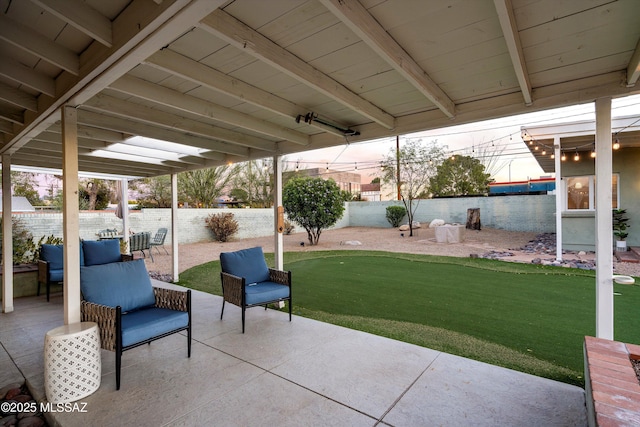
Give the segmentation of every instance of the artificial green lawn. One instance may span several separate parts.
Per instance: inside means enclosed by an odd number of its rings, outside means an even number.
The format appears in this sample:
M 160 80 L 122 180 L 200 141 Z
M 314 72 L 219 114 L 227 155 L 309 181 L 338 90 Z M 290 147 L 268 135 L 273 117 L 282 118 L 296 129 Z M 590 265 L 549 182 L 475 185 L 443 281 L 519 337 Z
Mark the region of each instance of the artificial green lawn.
M 295 252 L 285 254 L 285 265 L 293 274 L 293 302 L 294 313 L 459 355 L 578 385 L 584 385 L 582 343 L 585 335 L 595 335 L 595 274 L 589 271 L 487 260 L 366 251 L 331 251 L 327 252 Z M 640 287 L 616 284 L 615 311 L 615 340 L 633 343 L 640 343 Z M 219 262 L 215 261 L 184 271 L 179 278 L 181 285 L 220 295 Z M 272 265 L 273 256 L 267 253 L 267 262 Z

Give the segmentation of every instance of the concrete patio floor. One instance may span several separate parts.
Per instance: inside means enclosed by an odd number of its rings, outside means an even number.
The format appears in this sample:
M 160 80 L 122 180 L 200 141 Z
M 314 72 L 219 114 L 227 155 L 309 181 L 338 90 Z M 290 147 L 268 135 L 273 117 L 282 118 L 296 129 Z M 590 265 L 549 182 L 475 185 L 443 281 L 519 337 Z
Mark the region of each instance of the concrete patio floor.
M 584 389 L 397 341 L 296 316 L 289 322 L 287 313 L 257 308 L 247 310 L 247 333 L 241 334 L 240 309 L 227 304 L 224 321 L 219 320 L 222 298 L 193 291 L 193 345 L 191 358 L 186 358 L 186 336 L 177 334 L 123 353 L 121 390 L 115 391 L 115 354 L 102 350 L 102 382 L 98 391 L 79 402 L 86 402 L 86 413 L 52 413 L 48 418 L 52 425 L 71 426 L 103 425 L 178 426 L 377 426 L 587 426 Z M 44 399 L 43 346 L 45 332 L 63 324 L 61 294 L 54 294 L 49 304 L 43 296 L 16 299 L 14 312 L 0 315 L 0 386 L 26 379 L 36 399 Z M 174 286 L 157 281 L 160 286 Z

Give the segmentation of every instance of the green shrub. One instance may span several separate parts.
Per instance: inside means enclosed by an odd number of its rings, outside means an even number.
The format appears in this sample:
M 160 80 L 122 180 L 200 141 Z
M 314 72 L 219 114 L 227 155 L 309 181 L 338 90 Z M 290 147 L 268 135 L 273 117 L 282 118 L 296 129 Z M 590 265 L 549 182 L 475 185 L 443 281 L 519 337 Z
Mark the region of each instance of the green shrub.
M 223 242 L 227 242 L 231 236 L 238 232 L 239 226 L 238 222 L 234 219 L 234 215 L 231 213 L 220 213 L 218 214 L 211 214 L 205 219 L 206 225 L 213 233 L 216 240 Z
M 406 209 L 402 206 L 388 206 L 386 209 L 386 218 L 389 223 L 394 227 L 398 227 L 401 223 L 406 214 Z

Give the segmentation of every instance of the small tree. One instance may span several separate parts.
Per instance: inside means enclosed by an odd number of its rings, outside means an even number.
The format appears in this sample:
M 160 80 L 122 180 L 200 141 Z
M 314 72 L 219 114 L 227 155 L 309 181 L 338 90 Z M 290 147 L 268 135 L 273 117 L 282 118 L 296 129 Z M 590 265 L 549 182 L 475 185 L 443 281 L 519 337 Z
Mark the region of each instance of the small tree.
M 431 191 L 434 196 L 461 196 L 483 194 L 488 193 L 488 185 L 490 178 L 490 174 L 485 173 L 485 167 L 478 159 L 467 156 L 452 156 L 443 161 L 441 165 L 437 167 L 437 172 L 435 176 L 431 177 L 429 182 Z
M 428 197 L 429 189 L 429 179 L 435 175 L 436 168 L 441 162 L 444 157 L 444 150 L 447 146 L 439 146 L 435 140 L 425 147 L 419 139 L 417 140 L 408 140 L 400 150 L 391 149 L 386 158 L 381 163 L 383 182 L 393 184 L 395 188 L 400 188 L 400 195 L 406 210 L 410 229 L 409 235 L 413 236 L 414 215 L 419 203 L 414 201 L 422 197 Z
M 289 180 L 283 190 L 283 204 L 285 211 L 290 219 L 297 223 L 307 231 L 309 243 L 313 246 L 317 244 L 322 230 L 332 226 L 341 218 L 344 212 L 344 199 L 337 184 L 332 180 L 325 180 L 318 178 L 301 177 Z

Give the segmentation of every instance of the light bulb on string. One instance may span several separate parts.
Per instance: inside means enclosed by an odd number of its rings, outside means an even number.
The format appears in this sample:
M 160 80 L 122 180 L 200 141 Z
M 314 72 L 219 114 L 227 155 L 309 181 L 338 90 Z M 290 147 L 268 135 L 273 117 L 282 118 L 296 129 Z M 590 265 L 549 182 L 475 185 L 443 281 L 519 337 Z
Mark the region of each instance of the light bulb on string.
M 573 159 L 575 160 L 573 161 L 577 161 L 576 162 L 580 160 L 580 157 L 578 152 L 576 150 L 576 152 Z
M 563 152 L 561 156 L 561 161 L 564 161 L 562 162 L 566 161 L 566 156 Z
M 618 150 L 620 148 L 620 144 L 618 139 L 616 138 L 615 142 L 613 143 L 613 147 L 611 147 L 615 150 Z
M 595 158 L 596 157 L 596 153 L 595 150 L 592 150 L 590 154 L 590 155 L 591 158 Z

